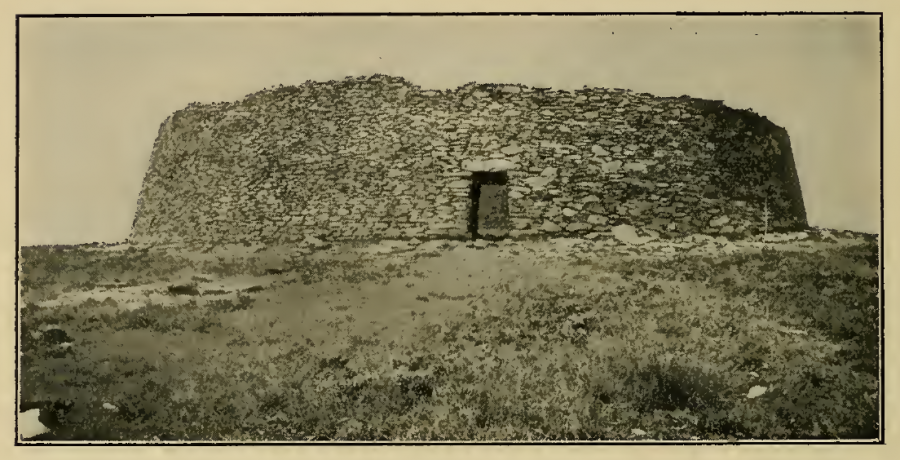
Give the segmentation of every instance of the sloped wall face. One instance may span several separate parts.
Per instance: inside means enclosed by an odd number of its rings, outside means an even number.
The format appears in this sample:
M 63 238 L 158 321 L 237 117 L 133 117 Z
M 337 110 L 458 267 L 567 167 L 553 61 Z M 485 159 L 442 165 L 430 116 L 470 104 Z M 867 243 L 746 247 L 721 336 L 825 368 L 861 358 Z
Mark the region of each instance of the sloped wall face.
M 572 93 L 513 86 L 471 84 L 452 92 L 423 91 L 400 79 L 380 76 L 264 91 L 235 104 L 192 105 L 171 117 L 161 127 L 139 202 L 131 240 L 142 242 L 184 241 L 285 243 L 313 237 L 328 240 L 468 236 L 473 171 L 506 171 L 506 209 L 512 237 L 543 233 L 580 234 L 608 231 L 613 225 L 628 224 L 669 235 L 697 232 L 739 234 L 798 229 L 806 226 L 805 212 L 787 133 L 756 114 L 728 109 L 719 103 L 686 98 L 666 99 L 617 90 L 589 89 Z

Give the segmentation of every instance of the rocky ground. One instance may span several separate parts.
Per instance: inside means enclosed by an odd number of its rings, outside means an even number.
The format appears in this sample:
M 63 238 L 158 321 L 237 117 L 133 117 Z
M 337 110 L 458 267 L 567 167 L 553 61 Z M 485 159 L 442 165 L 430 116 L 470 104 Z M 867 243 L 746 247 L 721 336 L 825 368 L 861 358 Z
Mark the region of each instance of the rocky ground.
M 19 433 L 40 439 L 283 440 L 565 440 L 870 438 L 877 432 L 879 318 L 877 241 L 870 236 L 824 231 L 763 236 L 737 241 L 697 235 L 666 241 L 626 226 L 589 238 L 479 242 L 402 240 L 340 246 L 314 241 L 291 247 L 178 248 L 130 246 L 23 249 L 21 319 L 23 396 Z

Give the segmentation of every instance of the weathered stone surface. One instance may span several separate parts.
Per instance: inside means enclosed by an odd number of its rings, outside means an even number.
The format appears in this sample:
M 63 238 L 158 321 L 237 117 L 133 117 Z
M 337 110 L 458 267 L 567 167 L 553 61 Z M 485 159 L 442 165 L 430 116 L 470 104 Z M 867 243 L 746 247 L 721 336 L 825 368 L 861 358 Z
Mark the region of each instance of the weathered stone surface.
M 797 230 L 806 227 L 806 217 L 787 132 L 754 113 L 729 109 L 719 102 L 682 98 L 661 98 L 624 91 L 593 88 L 572 93 L 508 85 L 470 84 L 449 92 L 425 92 L 400 78 L 380 76 L 310 84 L 259 92 L 240 102 L 189 106 L 167 119 L 160 128 L 139 201 L 131 239 L 140 242 L 200 240 L 224 243 L 248 241 L 300 241 L 313 236 L 320 239 L 449 236 L 466 234 L 472 171 L 507 171 L 508 220 L 516 236 L 537 232 L 593 234 L 623 224 L 671 233 L 749 233 Z
M 546 232 L 557 232 L 563 229 L 558 225 L 548 220 L 543 223 L 539 229 Z
M 599 224 L 604 225 L 608 222 L 608 218 L 604 216 L 598 215 L 591 215 L 588 219 L 588 223 L 595 224 Z

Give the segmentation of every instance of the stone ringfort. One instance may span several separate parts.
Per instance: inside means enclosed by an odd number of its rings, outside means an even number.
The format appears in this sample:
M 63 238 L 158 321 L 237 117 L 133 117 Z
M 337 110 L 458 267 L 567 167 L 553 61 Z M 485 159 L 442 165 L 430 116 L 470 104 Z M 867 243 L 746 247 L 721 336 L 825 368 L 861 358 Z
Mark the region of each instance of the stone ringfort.
M 751 111 L 729 109 L 720 101 L 659 97 L 616 89 L 590 88 L 570 92 L 508 84 L 468 84 L 452 91 L 426 91 L 398 77 L 377 75 L 264 90 L 235 103 L 193 104 L 169 117 L 161 126 L 141 192 L 131 238 L 134 242 L 291 243 L 312 237 L 326 241 L 431 238 L 492 239 L 544 234 L 591 236 L 623 224 L 664 237 L 696 233 L 738 236 L 807 228 L 806 215 L 787 131 Z

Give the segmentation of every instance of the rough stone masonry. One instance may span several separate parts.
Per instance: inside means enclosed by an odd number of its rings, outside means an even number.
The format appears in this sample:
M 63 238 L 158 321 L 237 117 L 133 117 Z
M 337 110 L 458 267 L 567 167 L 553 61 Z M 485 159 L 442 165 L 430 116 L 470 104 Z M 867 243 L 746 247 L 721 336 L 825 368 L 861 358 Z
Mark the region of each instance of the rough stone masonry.
M 570 92 L 514 85 L 468 84 L 453 91 L 424 91 L 401 78 L 377 75 L 265 90 L 234 103 L 193 104 L 169 117 L 161 126 L 141 192 L 131 240 L 136 242 L 289 243 L 312 237 L 326 241 L 420 238 L 498 238 L 540 234 L 586 235 L 626 224 L 668 236 L 690 233 L 740 235 L 806 229 L 806 215 L 787 131 L 753 112 L 733 110 L 716 101 L 659 97 L 622 90 L 594 88 Z

